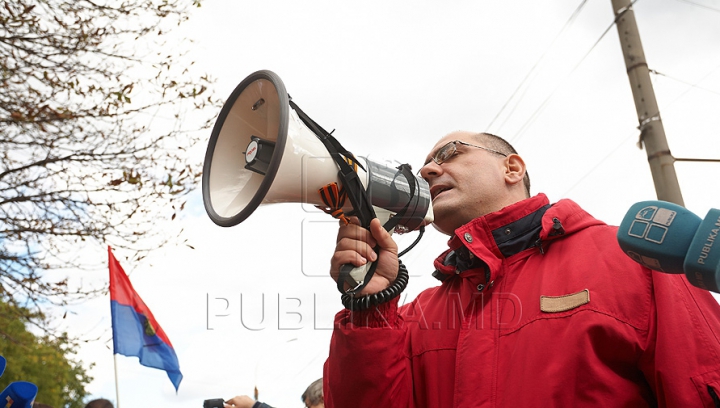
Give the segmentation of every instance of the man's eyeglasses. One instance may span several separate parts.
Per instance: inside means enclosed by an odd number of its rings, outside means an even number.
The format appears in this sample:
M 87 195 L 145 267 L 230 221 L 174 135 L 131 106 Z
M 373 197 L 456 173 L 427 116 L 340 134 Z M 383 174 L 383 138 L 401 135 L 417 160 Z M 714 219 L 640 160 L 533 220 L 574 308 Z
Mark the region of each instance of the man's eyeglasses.
M 491 149 L 484 147 L 475 145 L 458 140 L 456 140 L 448 143 L 435 152 L 431 159 L 437 164 L 440 165 L 454 156 L 457 152 L 457 144 L 460 144 L 466 146 L 478 148 L 496 154 L 497 154 L 507 158 L 507 154 Z

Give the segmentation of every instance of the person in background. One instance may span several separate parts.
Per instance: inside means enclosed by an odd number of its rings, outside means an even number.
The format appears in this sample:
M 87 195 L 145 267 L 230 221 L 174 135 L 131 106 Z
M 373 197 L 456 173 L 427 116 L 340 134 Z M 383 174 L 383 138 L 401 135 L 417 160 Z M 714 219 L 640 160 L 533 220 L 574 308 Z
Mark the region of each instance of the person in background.
M 309 385 L 303 393 L 301 399 L 307 408 L 324 408 L 323 393 L 323 380 L 320 378 Z M 273 408 L 272 407 L 264 403 L 257 401 L 246 395 L 240 395 L 242 396 L 237 396 L 225 402 L 225 407 L 228 408 Z
M 98 398 L 100 399 L 95 399 L 90 401 L 86 404 L 85 408 L 114 408 L 112 402 L 108 400 L 103 398 Z
M 310 384 L 302 395 L 301 399 L 304 403 L 306 408 L 324 408 L 323 380 L 322 377 Z
M 229 408 L 274 408 L 266 404 L 259 401 L 256 401 L 252 398 L 246 395 L 239 395 L 224 402 L 224 407 Z

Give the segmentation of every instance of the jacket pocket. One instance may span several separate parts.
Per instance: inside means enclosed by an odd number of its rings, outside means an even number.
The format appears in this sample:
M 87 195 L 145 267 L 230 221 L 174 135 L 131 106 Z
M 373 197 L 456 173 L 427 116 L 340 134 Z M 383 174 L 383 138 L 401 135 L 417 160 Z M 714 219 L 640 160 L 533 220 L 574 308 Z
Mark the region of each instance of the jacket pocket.
M 692 380 L 696 388 L 704 407 L 713 407 L 720 408 L 720 370 L 716 370 L 693 377 Z

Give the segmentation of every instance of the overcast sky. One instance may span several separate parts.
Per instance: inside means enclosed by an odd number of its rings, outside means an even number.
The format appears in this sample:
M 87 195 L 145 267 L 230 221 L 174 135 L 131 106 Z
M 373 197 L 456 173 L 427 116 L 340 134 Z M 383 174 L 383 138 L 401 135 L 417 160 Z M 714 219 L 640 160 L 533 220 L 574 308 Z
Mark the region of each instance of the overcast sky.
M 551 1 L 368 1 L 360 2 L 265 0 L 210 0 L 194 11 L 181 33 L 195 40 L 188 60 L 217 79 L 217 94 L 226 98 L 247 75 L 264 68 L 278 74 L 296 103 L 354 154 L 396 160 L 418 168 L 437 139 L 454 130 L 490 131 L 508 139 L 525 159 L 532 178 L 532 193 L 545 192 L 552 202 L 570 197 L 599 219 L 617 225 L 633 203 L 656 198 L 645 151 L 637 148 L 638 122 L 610 1 Z M 116 356 L 121 407 L 201 407 L 203 400 L 251 393 L 257 384 L 262 401 L 277 407 L 303 407 L 299 397 L 309 383 L 320 377 L 328 348 L 333 315 L 341 308 L 339 295 L 327 273 L 336 233 L 336 222 L 325 214 L 309 211 L 298 204 L 264 206 L 243 223 L 231 228 L 216 227 L 207 216 L 198 190 L 180 221 L 191 246 L 160 249 L 137 265 L 123 264 L 135 287 L 173 342 L 185 377 L 177 395 L 163 371 L 142 367 L 135 358 Z M 639 0 L 634 7 L 649 67 L 661 74 L 652 77 L 671 152 L 681 158 L 720 158 L 720 48 L 720 0 Z M 77 309 L 66 319 L 70 330 L 98 340 L 85 343 L 77 357 L 87 364 L 94 363 L 89 391 L 95 396 L 116 400 L 111 338 L 109 298 L 105 297 Z M 701 217 L 720 204 L 719 163 L 682 163 L 675 164 L 686 206 Z M 431 260 L 444 249 L 446 237 L 429 228 L 421 243 L 404 258 L 412 279 L 404 295 L 409 299 L 433 284 Z M 107 269 L 98 270 L 94 279 L 107 283 Z M 415 237 L 396 237 L 402 249 Z

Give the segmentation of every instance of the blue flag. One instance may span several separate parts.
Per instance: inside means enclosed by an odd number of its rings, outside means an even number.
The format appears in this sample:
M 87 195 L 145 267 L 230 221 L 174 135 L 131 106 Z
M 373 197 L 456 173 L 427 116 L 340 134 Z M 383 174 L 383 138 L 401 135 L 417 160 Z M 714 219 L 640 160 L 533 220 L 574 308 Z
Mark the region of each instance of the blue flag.
M 123 269 L 114 256 L 110 247 L 108 246 L 110 278 L 110 290 L 114 354 L 139 357 L 140 363 L 145 366 L 165 370 L 177 392 L 181 381 L 183 377 L 179 368 L 179 363 L 174 349 L 169 339 L 155 319 L 149 309 L 135 291 Z

